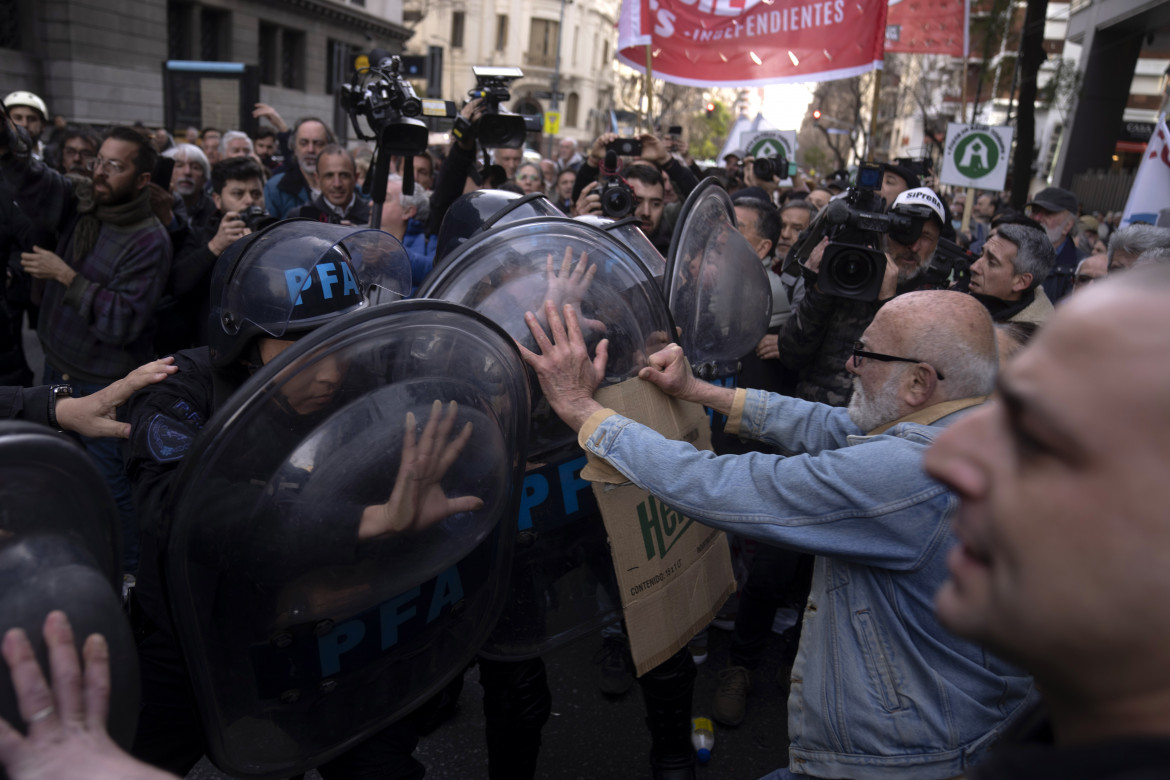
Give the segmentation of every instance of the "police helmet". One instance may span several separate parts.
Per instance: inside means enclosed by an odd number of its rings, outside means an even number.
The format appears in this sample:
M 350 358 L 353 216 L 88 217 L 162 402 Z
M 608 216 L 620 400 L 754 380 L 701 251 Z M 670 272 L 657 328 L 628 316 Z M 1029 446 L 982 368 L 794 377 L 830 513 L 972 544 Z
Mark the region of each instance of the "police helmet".
M 443 219 L 437 239 L 435 258 L 437 262 L 456 249 L 475 233 L 489 230 L 492 226 L 530 217 L 545 216 L 564 217 L 563 213 L 542 193 L 533 193 L 521 195 L 500 190 L 486 189 L 475 191 L 462 195 L 451 205 Z
M 281 221 L 235 242 L 221 256 L 214 270 L 211 286 L 212 309 L 208 340 L 213 367 L 222 368 L 234 363 L 257 337 L 284 338 L 299 336 L 348 313 L 376 304 L 401 299 L 411 291 L 409 260 L 400 242 L 382 231 L 321 223 L 310 220 L 297 219 Z

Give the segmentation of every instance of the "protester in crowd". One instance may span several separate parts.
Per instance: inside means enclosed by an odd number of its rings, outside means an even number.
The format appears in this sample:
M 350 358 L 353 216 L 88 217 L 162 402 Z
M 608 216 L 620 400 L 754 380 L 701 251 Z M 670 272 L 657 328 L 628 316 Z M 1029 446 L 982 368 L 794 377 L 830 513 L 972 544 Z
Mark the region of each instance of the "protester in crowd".
M 746 154 L 743 150 L 737 149 L 730 152 L 723 157 L 723 164 L 726 171 L 732 174 L 739 174 L 742 179 L 742 162 L 745 158 Z
M 252 156 L 254 152 L 252 140 L 243 131 L 231 130 L 223 134 L 220 141 L 220 158 L 225 159 L 237 157 L 247 157 Z
M 542 158 L 539 163 L 542 175 L 542 191 L 550 195 L 554 189 L 557 176 L 560 170 L 555 161 L 547 158 Z
M 277 219 L 282 219 L 291 214 L 299 207 L 312 201 L 315 192 L 321 191 L 317 176 L 317 157 L 325 147 L 335 143 L 333 133 L 322 120 L 312 117 L 300 119 L 293 130 L 294 160 L 286 164 L 284 172 L 274 175 L 266 184 L 264 190 L 266 204 L 270 214 Z
M 1170 229 L 1141 224 L 1133 224 L 1115 231 L 1110 237 L 1108 247 L 1109 272 L 1132 268 L 1140 255 L 1147 250 L 1170 245 Z
M 820 186 L 816 186 L 811 189 L 805 199 L 814 206 L 818 211 L 824 208 L 833 197 L 833 193 L 829 191 L 826 187 Z
M 517 170 L 523 159 L 522 150 L 517 148 L 497 148 L 492 151 L 492 159 L 493 163 L 502 167 L 506 174 L 508 180 L 514 180 Z
M 1056 252 L 1056 261 L 1050 274 L 1043 284 L 1046 294 L 1053 304 L 1057 303 L 1072 290 L 1072 278 L 1077 264 L 1088 254 L 1079 251 L 1071 235 L 1076 223 L 1079 206 L 1076 195 L 1069 191 L 1058 187 L 1048 187 L 1038 192 L 1026 205 L 1026 214 L 1037 221 L 1045 231 Z
M 782 330 L 778 348 L 779 359 L 788 368 L 800 374 L 794 391 L 798 397 L 840 407 L 848 403 L 854 384 L 843 367 L 857 340 L 884 303 L 894 296 L 917 289 L 922 282 L 921 277 L 935 251 L 942 228 L 948 223 L 945 205 L 929 187 L 905 191 L 895 200 L 891 211 L 900 213 L 913 206 L 927 206 L 930 214 L 914 242 L 906 247 L 888 234 L 885 238 L 886 274 L 877 301 L 863 301 L 827 295 L 816 285 L 816 274 L 819 270 L 822 250 L 814 249 L 805 267 L 804 295 L 794 302 L 793 313 Z
M 969 292 L 986 306 L 996 322 L 1010 321 L 1042 323 L 1052 314 L 1053 307 L 1046 297 L 1042 284 L 1055 262 L 1055 254 L 1047 237 L 1041 230 L 1014 224 L 1002 224 L 997 226 L 984 245 L 981 256 L 970 268 Z
M 221 158 L 220 147 L 220 142 L 222 135 L 221 131 L 213 127 L 205 127 L 199 132 L 200 146 L 204 152 L 210 164 L 214 165 Z
M 73 396 L 95 393 L 153 357 L 150 326 L 169 273 L 172 257 L 171 238 L 153 213 L 149 184 L 158 156 L 148 140 L 129 127 L 114 127 L 108 132 L 95 159 L 93 181 L 65 177 L 23 152 L 28 136 L 11 124 L 0 135 L 0 170 L 13 187 L 17 201 L 24 209 L 35 209 L 40 220 L 54 224 L 60 238 L 54 251 L 38 246 L 20 256 L 23 271 L 45 283 L 36 330 L 45 354 L 45 384 L 71 384 Z M 138 568 L 137 524 L 118 444 L 104 439 L 84 439 L 85 447 L 94 457 L 116 500 L 123 527 L 123 566 L 128 573 Z
M 434 185 L 435 164 L 434 159 L 429 152 L 423 152 L 413 156 L 413 171 L 415 182 L 421 185 L 428 192 L 433 189 Z M 403 172 L 403 157 L 397 157 L 394 161 L 394 172 L 401 176 Z
M 57 170 L 63 173 L 84 176 L 88 178 L 92 178 L 92 173 L 89 168 L 91 161 L 96 157 L 101 139 L 95 132 L 85 127 L 77 125 L 68 125 L 63 134 L 61 147 L 59 164 Z
M 1154 265 L 1161 265 L 1170 264 L 1170 247 L 1163 246 L 1147 249 L 1141 253 L 1134 264 L 1134 268 Z
M 253 140 L 253 149 L 264 167 L 271 173 L 278 164 L 274 158 L 277 152 L 277 132 L 271 128 L 261 128 Z
M 539 165 L 533 162 L 525 162 L 516 167 L 513 178 L 524 194 L 529 194 L 543 191 L 543 174 Z
M 206 240 L 206 235 L 214 233 L 216 220 L 216 205 L 207 190 L 212 168 L 203 152 L 198 146 L 182 143 L 162 155 L 174 160 L 174 167 L 171 180 L 171 190 L 182 199 L 188 221 L 197 240 L 201 239 Z
M 435 235 L 426 235 L 426 227 L 429 216 L 430 200 L 422 185 L 415 181 L 413 194 L 403 194 L 403 179 L 396 174 L 391 174 L 387 184 L 386 199 L 382 208 L 381 229 L 401 241 L 410 259 L 412 282 L 412 295 L 434 265 L 437 242 Z
M 1104 278 L 1109 271 L 1107 254 L 1101 253 L 1091 255 L 1083 260 L 1078 264 L 1074 278 L 1074 292 L 1078 292 L 1086 288 L 1094 282 Z
M 585 160 L 578 150 L 578 144 L 576 140 L 572 138 L 561 138 L 558 142 L 558 154 L 556 162 L 560 171 L 570 170 L 576 173 L 579 167 Z
M 24 128 L 34 145 L 33 156 L 40 159 L 43 154 L 44 148 L 42 138 L 46 125 L 48 114 L 45 102 L 37 94 L 24 90 L 18 90 L 7 95 L 3 102 L 5 108 L 12 122 L 16 125 Z
M 686 442 L 671 440 L 596 403 L 592 396 L 605 374 L 606 341 L 590 357 L 573 307 L 546 304 L 544 314 L 552 340 L 531 311 L 525 316 L 540 354 L 521 348 L 553 410 L 576 432 L 582 447 L 682 514 L 708 525 L 817 555 L 812 591 L 805 609 L 805 625 L 791 678 L 788 737 L 792 773 L 824 777 L 955 778 L 979 758 L 1036 699 L 1030 679 L 971 641 L 955 638 L 937 623 L 930 601 L 944 580 L 955 498 L 922 472 L 922 457 L 933 438 L 993 392 L 998 358 L 992 322 L 985 309 L 969 296 L 947 290 L 902 295 L 882 307 L 859 341 L 847 365 L 859 388 L 848 411 L 759 391 L 718 387 L 694 378 L 677 344 L 654 354 L 638 375 L 669 394 L 728 415 L 728 429 L 778 446 L 800 457 L 752 455 L 713 458 Z M 790 777 L 787 769 L 769 777 Z
M 965 246 L 973 255 L 978 256 L 982 251 L 983 246 L 991 232 L 991 221 L 999 207 L 999 201 L 993 193 L 983 192 L 976 200 L 972 209 L 972 219 L 969 231 L 961 237 L 965 240 Z
M 571 215 L 573 207 L 572 192 L 576 179 L 576 173 L 571 169 L 561 170 L 557 176 L 551 198 L 560 210 L 567 215 Z
M 948 554 L 949 577 L 935 600 L 939 618 L 948 629 L 1018 663 L 1034 675 L 1049 717 L 1051 739 L 1005 745 L 969 771 L 970 780 L 1031 780 L 1035 778 L 1156 778 L 1170 773 L 1169 687 L 1165 659 L 1170 649 L 1170 616 L 1148 607 L 1170 593 L 1165 564 L 1170 534 L 1165 518 L 1170 489 L 1164 476 L 1170 464 L 1165 400 L 1170 392 L 1170 363 L 1165 335 L 1170 326 L 1170 270 L 1159 268 L 1121 274 L 1076 295 L 1059 308 L 1030 345 L 1004 369 L 995 399 L 946 430 L 924 457 L 927 471 L 956 493 L 961 502 L 954 525 L 959 544 Z
M 9 386 L 0 387 L 0 419 L 20 419 L 91 437 L 129 438 L 130 424 L 117 419 L 116 412 L 135 392 L 176 372 L 172 357 L 166 357 L 138 367 L 124 377 L 90 395 L 75 398 L 59 389 L 46 385 L 25 388 Z
M 882 167 L 882 180 L 880 192 L 885 201 L 887 208 L 893 205 L 900 194 L 908 190 L 916 189 L 922 186 L 918 176 L 912 169 L 898 163 L 883 163 Z
M 212 271 L 219 256 L 235 241 L 251 233 L 251 227 L 242 217 L 253 206 L 264 209 L 263 173 L 258 163 L 250 157 L 221 160 L 211 170 L 211 195 L 214 211 L 204 231 L 197 234 L 193 231 L 190 238 L 176 256 L 167 285 L 165 305 L 159 311 L 156 344 L 160 353 L 173 353 L 179 350 L 206 344 L 207 319 L 210 313 L 209 291 Z
M 356 192 L 356 166 L 352 155 L 341 146 L 333 144 L 322 149 L 317 159 L 317 176 L 320 192 L 310 203 L 300 207 L 294 215 L 326 223 L 363 226 L 370 222 L 370 204 Z

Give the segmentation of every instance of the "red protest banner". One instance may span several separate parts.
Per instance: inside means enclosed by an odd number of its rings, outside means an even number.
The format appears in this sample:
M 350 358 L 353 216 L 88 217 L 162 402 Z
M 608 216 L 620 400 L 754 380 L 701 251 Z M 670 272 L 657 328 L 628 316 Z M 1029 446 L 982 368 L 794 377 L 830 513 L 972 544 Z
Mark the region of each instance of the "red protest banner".
M 822 0 L 818 2 L 791 0 L 624 0 L 619 38 L 619 60 L 644 73 L 646 64 L 645 48 L 636 44 L 650 42 L 653 76 L 669 82 L 694 86 L 753 86 L 776 83 L 830 80 L 849 77 L 881 67 L 888 0 Z
M 967 46 L 967 3 L 963 0 L 891 0 L 887 17 L 885 51 L 893 53 L 933 53 L 949 55 L 958 58 L 964 57 Z

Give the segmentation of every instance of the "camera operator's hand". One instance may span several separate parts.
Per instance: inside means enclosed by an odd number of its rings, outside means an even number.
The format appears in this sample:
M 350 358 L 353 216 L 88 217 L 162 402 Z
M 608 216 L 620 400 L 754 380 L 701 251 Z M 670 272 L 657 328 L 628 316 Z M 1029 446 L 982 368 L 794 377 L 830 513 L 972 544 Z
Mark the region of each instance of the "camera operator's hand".
M 598 189 L 599 183 L 595 180 L 584 187 L 578 200 L 574 206 L 574 216 L 589 215 L 594 215 L 603 216 L 600 197 Z
M 878 300 L 887 300 L 895 297 L 898 280 L 899 268 L 895 260 L 888 254 L 886 254 L 886 268 L 882 285 L 879 291 Z
M 766 180 L 758 179 L 754 174 L 754 158 L 748 155 L 743 162 L 744 183 L 748 187 L 756 186 L 771 194 L 777 187 L 776 179 Z
M 607 145 L 615 141 L 619 136 L 614 133 L 604 133 L 597 138 L 590 147 L 586 163 L 592 167 L 599 168 L 605 157 Z
M 208 244 L 208 249 L 217 257 L 233 243 L 240 238 L 251 233 L 251 231 L 240 217 L 238 212 L 230 211 L 225 214 L 220 222 L 218 230 Z
M 265 103 L 257 102 L 252 113 L 253 118 L 262 119 L 267 119 L 279 133 L 287 132 L 290 129 L 287 123 L 273 107 Z
M 642 152 L 641 159 L 651 163 L 661 168 L 667 165 L 671 160 L 671 154 L 664 143 L 657 136 L 647 133 L 638 136 L 642 143 Z
M 810 254 L 809 258 L 805 261 L 804 266 L 810 271 L 814 273 L 819 273 L 819 269 L 825 250 L 830 242 L 827 237 L 821 240 L 813 249 Z
M 466 151 L 475 151 L 475 132 L 478 123 L 484 112 L 484 103 L 483 98 L 474 98 L 466 103 L 459 112 L 462 122 L 457 122 L 457 125 L 465 123 L 469 128 L 460 133 L 456 133 L 456 143 Z

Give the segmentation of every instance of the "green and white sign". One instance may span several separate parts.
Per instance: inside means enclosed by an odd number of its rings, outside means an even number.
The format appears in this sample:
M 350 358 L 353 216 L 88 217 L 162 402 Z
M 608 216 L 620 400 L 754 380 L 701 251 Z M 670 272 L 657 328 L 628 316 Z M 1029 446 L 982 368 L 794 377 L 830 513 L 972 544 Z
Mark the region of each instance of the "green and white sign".
M 943 184 L 997 191 L 1002 190 L 1005 184 L 1014 129 L 1009 126 L 995 127 L 949 123 L 939 181 Z
M 747 155 L 754 158 L 765 157 L 775 157 L 780 152 L 787 160 L 794 161 L 796 149 L 796 130 L 786 131 L 765 131 L 746 137 L 744 147 Z

